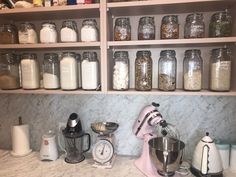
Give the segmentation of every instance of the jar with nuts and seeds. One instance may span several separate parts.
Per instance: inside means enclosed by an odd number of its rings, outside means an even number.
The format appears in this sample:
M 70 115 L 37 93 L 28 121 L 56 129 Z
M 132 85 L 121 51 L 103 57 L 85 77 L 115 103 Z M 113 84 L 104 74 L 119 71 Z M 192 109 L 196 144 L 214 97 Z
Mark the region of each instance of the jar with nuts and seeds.
M 152 63 L 151 52 L 149 51 L 138 51 L 136 55 L 137 57 L 135 61 L 135 89 L 139 91 L 150 91 L 152 88 Z
M 141 17 L 139 21 L 138 32 L 138 40 L 154 40 L 155 38 L 155 30 L 154 17 L 142 17 L 142 19 Z
M 129 18 L 117 18 L 115 22 L 114 33 L 114 40 L 117 41 L 127 41 L 131 40 L 131 29 L 130 22 Z
M 170 16 L 165 16 L 162 18 L 161 31 L 161 39 L 178 39 L 179 37 L 179 31 L 178 16 L 176 15 L 168 15 Z
M 18 34 L 16 26 L 11 24 L 4 24 L 0 26 L 0 44 L 17 44 L 18 42 Z

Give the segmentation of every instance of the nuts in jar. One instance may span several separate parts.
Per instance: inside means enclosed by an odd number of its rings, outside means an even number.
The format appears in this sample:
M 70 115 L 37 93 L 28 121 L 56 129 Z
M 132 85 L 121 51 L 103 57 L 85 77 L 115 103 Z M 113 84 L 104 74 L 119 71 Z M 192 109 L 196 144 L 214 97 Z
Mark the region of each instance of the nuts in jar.
M 176 15 L 168 15 L 170 16 L 165 16 L 162 18 L 161 33 L 161 39 L 178 39 L 179 37 L 179 31 L 178 16 Z
M 131 40 L 131 29 L 130 22 L 129 18 L 117 18 L 115 22 L 114 33 L 114 40 L 117 41 L 127 41 Z
M 3 44 L 17 44 L 18 42 L 18 38 L 17 29 L 15 25 L 9 24 L 4 24 L 0 26 L 0 43 Z

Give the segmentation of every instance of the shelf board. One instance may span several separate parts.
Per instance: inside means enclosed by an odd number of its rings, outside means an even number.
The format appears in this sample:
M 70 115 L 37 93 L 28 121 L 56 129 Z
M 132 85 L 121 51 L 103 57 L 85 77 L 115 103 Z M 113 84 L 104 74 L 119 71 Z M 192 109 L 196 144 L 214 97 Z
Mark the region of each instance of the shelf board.
M 4 18 L 6 20 L 28 21 L 37 20 L 45 20 L 66 19 L 70 19 L 84 17 L 88 18 L 89 17 L 99 17 L 99 11 L 100 5 L 98 4 L 82 4 L 80 5 L 76 5 L 60 6 L 44 7 L 24 8 L 18 8 L 12 9 L 0 10 L 0 18 Z
M 223 10 L 227 8 L 229 9 L 236 4 L 235 0 L 167 0 L 163 1 L 159 0 L 149 0 L 145 1 L 141 1 L 123 2 L 118 2 L 108 3 L 107 6 L 112 15 L 117 16 L 123 16 L 138 15 L 143 14 L 141 15 L 160 14 L 165 14 L 182 13 L 199 12 L 212 11 L 216 11 Z M 132 10 L 129 9 L 132 8 Z

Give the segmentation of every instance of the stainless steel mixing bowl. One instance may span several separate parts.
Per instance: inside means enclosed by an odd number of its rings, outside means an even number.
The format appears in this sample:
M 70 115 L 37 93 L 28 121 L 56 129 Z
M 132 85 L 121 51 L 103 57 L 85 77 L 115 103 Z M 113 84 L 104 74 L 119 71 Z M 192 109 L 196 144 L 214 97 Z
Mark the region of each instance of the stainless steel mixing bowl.
M 155 166 L 158 170 L 158 173 L 163 176 L 173 176 L 176 170 L 178 170 L 180 166 L 182 160 L 184 147 L 185 147 L 185 144 L 181 141 L 177 139 L 166 137 L 158 137 L 150 140 L 149 141 L 149 149 L 151 158 Z

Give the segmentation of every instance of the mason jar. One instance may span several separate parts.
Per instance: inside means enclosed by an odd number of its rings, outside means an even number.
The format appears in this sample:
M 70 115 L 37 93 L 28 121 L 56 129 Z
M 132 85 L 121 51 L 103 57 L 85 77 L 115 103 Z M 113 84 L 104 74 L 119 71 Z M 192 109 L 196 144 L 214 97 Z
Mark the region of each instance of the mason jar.
M 87 90 L 95 90 L 98 88 L 99 84 L 99 64 L 96 52 L 84 52 L 83 55 L 82 64 L 81 62 L 82 78 L 82 89 Z
M 186 21 L 184 29 L 184 38 L 203 38 L 205 34 L 205 24 L 203 20 L 203 14 L 197 13 L 193 13 L 195 14 L 191 14 L 186 17 Z
M 18 34 L 16 26 L 12 24 L 2 24 L 0 27 L 0 44 L 17 44 L 18 42 Z
M 33 44 L 38 43 L 38 39 L 34 24 L 27 22 L 23 23 L 21 23 L 18 31 L 19 43 L 22 44 Z
M 129 59 L 128 52 L 126 51 L 116 51 L 114 54 L 114 58 L 113 75 L 113 89 L 116 90 L 128 90 L 129 88 Z
M 230 86 L 231 78 L 231 70 L 232 64 L 231 60 L 232 58 L 231 52 L 229 48 L 219 48 L 217 49 L 213 49 L 211 53 L 210 66 L 210 89 L 213 91 L 230 91 L 230 90 L 231 84 Z
M 40 86 L 40 77 L 39 64 L 37 60 L 37 55 L 33 53 L 25 53 L 21 55 L 21 66 L 22 84 L 22 88 L 25 89 L 38 89 Z
M 2 53 L 0 56 L 0 89 L 6 90 L 11 89 L 16 89 L 20 88 L 20 84 L 19 67 L 19 60 L 17 60 L 17 58 L 15 54 L 9 53 Z
M 65 21 L 63 21 L 62 26 L 60 32 L 60 34 L 61 42 L 77 42 L 78 34 L 77 26 L 75 21 L 67 20 Z
M 202 82 L 203 66 L 203 62 L 201 56 L 201 51 L 196 49 L 192 50 L 189 50 L 185 51 L 185 57 L 183 63 L 183 76 L 184 90 L 191 91 L 200 91 L 202 88 Z
M 178 39 L 179 37 L 179 31 L 178 16 L 176 15 L 167 15 L 169 16 L 165 16 L 162 18 L 161 31 L 161 39 Z
M 176 88 L 176 69 L 177 65 L 176 60 L 176 52 L 173 50 L 162 50 L 160 54 L 160 58 L 158 64 L 158 88 L 163 91 L 174 91 Z
M 209 30 L 209 36 L 212 37 L 228 37 L 232 35 L 232 29 L 233 25 L 232 18 L 228 11 L 223 11 L 225 12 L 220 12 L 213 14 L 210 21 Z
M 81 41 L 84 42 L 92 42 L 99 41 L 99 29 L 98 31 L 97 23 L 95 19 L 87 19 L 83 21 L 81 31 Z
M 131 27 L 129 18 L 118 18 L 115 20 L 114 35 L 114 40 L 117 41 L 127 41 L 131 40 Z
M 154 17 L 142 17 L 142 19 L 141 17 L 139 21 L 138 32 L 138 40 L 154 40 L 155 38 L 155 28 Z
M 43 85 L 45 89 L 56 89 L 60 88 L 60 63 L 58 57 L 59 56 L 55 53 L 46 53 L 45 55 L 44 53 L 43 70 Z
M 136 55 L 135 66 L 135 89 L 139 91 L 150 91 L 152 88 L 152 63 L 151 52 L 147 50 L 143 51 L 138 51 Z
M 45 22 L 41 25 L 40 36 L 40 42 L 43 43 L 56 43 L 57 41 L 57 32 L 55 23 L 51 22 Z

